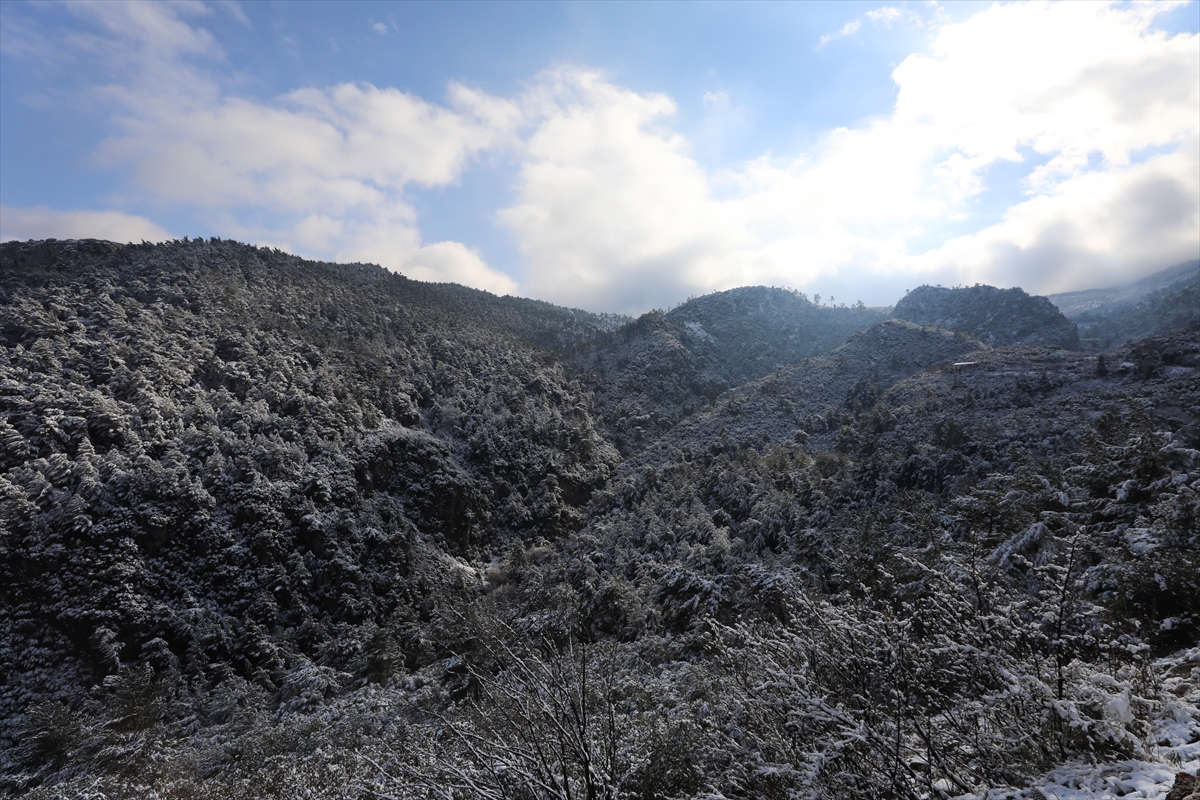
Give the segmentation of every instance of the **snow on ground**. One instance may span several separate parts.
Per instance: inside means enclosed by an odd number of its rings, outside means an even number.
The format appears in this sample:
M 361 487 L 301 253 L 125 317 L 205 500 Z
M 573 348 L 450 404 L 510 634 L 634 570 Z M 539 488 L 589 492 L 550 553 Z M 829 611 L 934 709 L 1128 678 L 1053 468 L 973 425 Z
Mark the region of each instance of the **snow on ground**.
M 1155 666 L 1162 679 L 1162 703 L 1154 719 L 1154 733 L 1142 760 L 1136 759 L 1114 763 L 1073 765 L 1051 771 L 1023 790 L 994 789 L 982 794 L 961 795 L 954 800 L 1099 800 L 1113 798 L 1128 800 L 1163 800 L 1173 785 L 1177 772 L 1200 773 L 1200 646 L 1156 661 Z

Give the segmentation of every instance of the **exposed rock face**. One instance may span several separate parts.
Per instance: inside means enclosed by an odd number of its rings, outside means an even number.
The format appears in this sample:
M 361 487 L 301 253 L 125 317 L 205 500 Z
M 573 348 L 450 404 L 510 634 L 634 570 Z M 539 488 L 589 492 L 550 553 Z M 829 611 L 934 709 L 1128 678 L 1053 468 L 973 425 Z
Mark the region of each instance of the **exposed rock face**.
M 1181 772 L 1176 775 L 1175 782 L 1172 788 L 1166 796 L 1165 800 L 1200 800 L 1200 781 L 1197 777 L 1186 773 Z
M 1047 298 L 1030 295 L 1018 288 L 1004 289 L 983 285 L 952 289 L 943 287 L 923 286 L 913 290 L 898 303 L 893 313 L 894 317 L 927 326 L 936 326 L 972 334 L 992 346 L 1025 345 L 1046 345 L 1075 350 L 1080 348 L 1079 334 L 1075 324 L 1068 320 Z

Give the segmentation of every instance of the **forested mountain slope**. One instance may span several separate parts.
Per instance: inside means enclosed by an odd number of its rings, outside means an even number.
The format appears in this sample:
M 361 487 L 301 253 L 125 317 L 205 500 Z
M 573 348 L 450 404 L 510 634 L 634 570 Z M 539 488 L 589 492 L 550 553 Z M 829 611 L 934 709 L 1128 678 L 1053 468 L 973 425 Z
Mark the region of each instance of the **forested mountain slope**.
M 679 452 L 693 451 L 698 446 L 713 453 L 734 452 L 790 440 L 821 450 L 832 450 L 844 424 L 858 415 L 886 414 L 886 408 L 876 406 L 879 398 L 895 382 L 915 372 L 964 358 L 987 345 L 966 335 L 892 319 L 854 334 L 847 343 L 823 355 L 786 367 L 723 395 L 710 407 L 690 417 L 675 430 L 659 439 L 643 454 L 625 461 L 623 471 L 676 458 Z
M 776 369 L 840 346 L 851 334 L 885 318 L 885 311 L 862 307 L 824 307 L 813 304 L 804 295 L 787 290 L 762 287 L 744 287 L 694 299 L 668 312 L 648 313 L 572 363 L 593 391 L 606 431 L 624 454 L 637 452 L 728 389 L 764 376 Z
M 1047 345 L 1071 349 L 1080 349 L 1079 335 L 1075 325 L 1069 320 L 1046 298 L 1029 295 L 1019 288 L 1001 289 L 984 285 L 955 288 L 936 287 L 926 285 L 914 289 L 898 302 L 893 312 L 893 317 L 924 325 L 941 327 L 971 334 L 991 345 Z
M 197 242 L 135 247 L 83 241 L 0 248 L 0 443 L 0 593 L 5 611 L 0 617 L 0 716 L 6 720 L 27 701 L 70 685 L 87 686 L 124 664 L 145 663 L 199 677 L 221 668 L 277 684 L 292 670 L 359 629 L 398 614 L 428 614 L 429 581 L 444 580 L 446 553 L 475 557 L 509 537 L 560 536 L 579 527 L 579 509 L 616 463 L 616 452 L 593 428 L 589 397 L 538 344 L 571 346 L 599 332 L 595 317 L 539 304 L 517 304 L 466 289 L 418 284 L 373 267 L 318 264 L 230 242 Z
M 1049 348 L 1003 348 L 972 352 L 973 367 L 923 370 L 879 391 L 873 405 L 862 406 L 852 371 L 844 382 L 831 442 L 786 437 L 797 415 L 777 387 L 799 388 L 780 375 L 746 387 L 711 413 L 677 427 L 678 442 L 625 465 L 592 503 L 590 524 L 551 556 L 522 554 L 504 567 L 501 591 L 521 621 L 532 618 L 549 585 L 570 584 L 581 616 L 559 624 L 582 625 L 585 639 L 626 638 L 638 653 L 665 659 L 660 703 L 695 726 L 692 761 L 724 796 L 781 796 L 809 790 L 822 797 L 983 796 L 981 787 L 1022 786 L 1039 772 L 1063 761 L 1151 756 L 1141 740 L 1199 755 L 1200 718 L 1171 704 L 1179 697 L 1199 698 L 1200 650 L 1169 672 L 1153 656 L 1195 646 L 1200 634 L 1200 335 L 1193 330 L 1112 355 L 1125 369 L 1098 375 L 1096 358 Z M 1187 724 L 1166 730 L 1153 721 L 1164 713 Z M 830 368 L 819 359 L 784 373 Z M 687 447 L 682 431 L 698 426 Z
M 1081 335 L 1092 349 L 1100 351 L 1144 337 L 1161 334 L 1200 323 L 1200 279 L 1176 288 L 1164 289 L 1142 298 L 1136 304 L 1124 305 L 1084 312 L 1075 317 Z
M 1200 769 L 1200 329 L 1187 327 L 1095 355 L 1065 349 L 1073 329 L 1028 294 L 984 288 L 939 291 L 907 311 L 968 332 L 925 326 L 867 309 L 820 309 L 796 294 L 755 287 L 711 296 L 630 322 L 457 287 L 415 283 L 372 266 L 319 264 L 227 241 L 125 246 L 96 242 L 3 243 L 0 260 L 0 792 L 35 798 L 691 798 L 985 798 L 1057 796 L 1053 781 L 1097 786 L 1092 798 L 1128 794 L 1132 773 L 1169 786 L 1174 768 Z
M 1089 350 L 1102 351 L 1147 336 L 1160 334 L 1200 323 L 1200 259 L 1175 265 L 1140 280 L 1129 286 L 1088 290 L 1052 295 L 1048 298 L 1060 308 L 1065 315 L 1077 323 L 1084 344 Z

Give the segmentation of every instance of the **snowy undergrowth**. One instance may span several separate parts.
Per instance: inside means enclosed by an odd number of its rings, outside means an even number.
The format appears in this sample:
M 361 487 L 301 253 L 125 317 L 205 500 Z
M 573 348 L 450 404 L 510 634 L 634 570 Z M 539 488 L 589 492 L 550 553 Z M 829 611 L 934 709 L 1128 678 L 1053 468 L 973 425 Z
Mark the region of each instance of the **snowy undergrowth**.
M 1154 666 L 1162 682 L 1162 700 L 1152 716 L 1153 732 L 1140 758 L 1113 763 L 1069 765 L 1050 771 L 1024 790 L 994 789 L 982 794 L 959 795 L 954 800 L 1096 800 L 1122 797 L 1126 800 L 1163 800 L 1174 783 L 1176 772 L 1186 772 L 1193 775 L 1200 773 L 1200 646 L 1155 661 Z

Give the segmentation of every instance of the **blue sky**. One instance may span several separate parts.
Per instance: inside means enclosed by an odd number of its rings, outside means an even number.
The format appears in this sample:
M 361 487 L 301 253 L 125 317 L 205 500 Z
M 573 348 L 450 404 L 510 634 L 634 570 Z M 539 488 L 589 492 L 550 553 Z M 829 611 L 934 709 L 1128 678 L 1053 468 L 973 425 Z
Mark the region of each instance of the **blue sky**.
M 127 240 L 216 235 L 274 246 L 315 258 L 371 261 L 420 279 L 458 282 L 595 310 L 633 312 L 674 304 L 688 296 L 748 284 L 786 285 L 842 301 L 888 304 L 919 283 L 1019 285 L 1043 293 L 1117 283 L 1195 256 L 1200 248 L 1200 14 L 1195 4 L 787 3 L 27 3 L 2 0 L 0 4 L 0 234 L 4 239 L 91 236 Z

